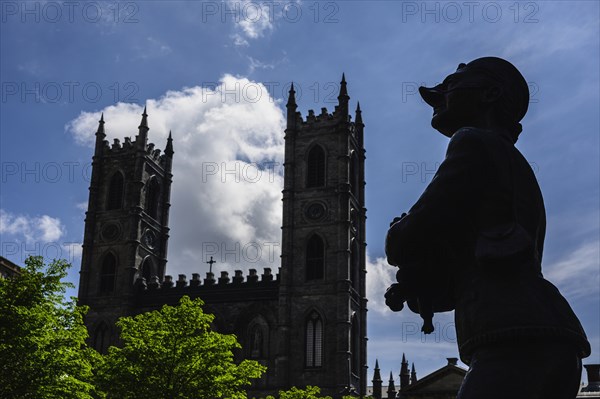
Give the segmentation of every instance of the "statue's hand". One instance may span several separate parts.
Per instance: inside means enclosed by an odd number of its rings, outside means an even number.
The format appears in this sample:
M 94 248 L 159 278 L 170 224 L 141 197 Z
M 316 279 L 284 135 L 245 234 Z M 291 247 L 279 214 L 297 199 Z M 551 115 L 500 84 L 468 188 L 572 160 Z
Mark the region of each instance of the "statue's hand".
M 407 214 L 406 213 L 402 213 L 400 217 L 395 217 L 391 223 L 390 222 L 390 227 L 396 223 L 397 222 L 404 218 Z
M 387 289 L 385 295 L 384 294 L 386 304 L 391 310 L 395 312 L 403 310 L 405 298 L 403 294 L 401 284 L 394 283 Z
M 425 317 L 427 318 L 423 318 L 423 320 L 424 322 L 422 327 L 421 330 L 424 334 L 431 334 L 435 329 L 431 317 Z

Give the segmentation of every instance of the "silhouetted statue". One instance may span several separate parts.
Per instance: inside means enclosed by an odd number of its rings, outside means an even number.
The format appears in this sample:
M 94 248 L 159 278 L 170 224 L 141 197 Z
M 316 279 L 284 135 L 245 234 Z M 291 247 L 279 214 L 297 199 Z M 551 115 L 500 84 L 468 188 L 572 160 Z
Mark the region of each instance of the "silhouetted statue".
M 440 84 L 432 88 L 421 87 L 419 91 L 426 103 L 433 107 L 432 127 L 451 139 L 443 162 L 429 185 L 411 210 L 392 222 L 386 240 L 386 253 L 389 263 L 398 267 L 397 281 L 386 293 L 386 302 L 392 310 L 400 310 L 405 302 L 424 319 L 423 332 L 431 331 L 433 313 L 454 309 L 460 359 L 470 367 L 459 394 L 458 399 L 531 398 L 575 398 L 581 378 L 581 359 L 590 355 L 590 345 L 578 319 L 557 288 L 542 277 L 541 264 L 546 224 L 542 194 L 530 165 L 514 145 L 522 129 L 520 122 L 527 112 L 529 97 L 528 83 L 511 63 L 497 57 L 484 57 L 462 65 Z

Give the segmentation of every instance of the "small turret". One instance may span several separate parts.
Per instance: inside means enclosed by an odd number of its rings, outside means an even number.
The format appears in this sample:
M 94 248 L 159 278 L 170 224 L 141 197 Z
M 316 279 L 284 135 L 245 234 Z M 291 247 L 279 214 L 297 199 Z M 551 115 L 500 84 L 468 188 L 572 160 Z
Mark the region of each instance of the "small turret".
M 393 376 L 392 371 L 390 371 L 390 378 L 389 380 L 387 393 L 388 395 L 388 399 L 395 399 L 396 397 L 396 391 Z
M 163 162 L 165 170 L 170 174 L 172 169 L 173 157 L 174 153 L 173 146 L 173 141 L 171 132 L 170 130 L 169 134 L 164 152 L 164 156 L 160 158 L 162 163 Z
M 376 358 L 376 364 L 375 364 L 373 380 L 372 379 L 373 385 L 373 398 L 376 399 L 382 399 L 382 381 L 380 373 L 379 364 L 378 366 L 378 361 Z
M 106 137 L 104 125 L 105 124 L 103 114 L 102 112 L 99 122 L 97 131 L 95 134 L 96 138 L 95 145 L 95 155 L 100 155 L 102 151 L 104 145 L 104 141 Z
M 410 384 L 410 375 L 407 361 L 404 353 L 403 352 L 402 363 L 401 361 L 400 380 L 400 389 L 402 389 L 406 387 Z
M 292 83 L 289 92 L 288 101 L 286 105 L 287 111 L 287 129 L 294 128 L 296 123 L 296 112 L 297 106 L 295 96 L 294 84 Z
M 338 103 L 337 112 L 339 113 L 339 117 L 344 121 L 348 120 L 349 113 L 349 109 L 348 104 L 350 98 L 348 94 L 346 81 L 345 78 L 345 74 L 343 73 L 341 82 L 340 83 L 340 91 L 338 97 Z
M 418 381 L 415 367 L 414 363 L 412 363 L 412 367 L 410 380 L 410 384 L 413 384 L 417 382 Z
M 146 107 L 144 107 L 144 110 L 142 115 L 142 119 L 138 128 L 138 135 L 136 139 L 136 141 L 141 148 L 146 149 L 147 142 L 148 138 L 148 132 L 149 130 L 147 117 L 148 117 L 146 110 Z
M 363 123 L 362 118 L 362 113 L 360 108 L 360 104 L 361 103 L 357 102 L 357 107 L 355 113 L 355 122 L 357 125 Z
M 174 153 L 173 147 L 173 143 L 172 134 L 170 130 L 169 134 L 164 152 L 166 155 L 172 158 L 172 157 Z

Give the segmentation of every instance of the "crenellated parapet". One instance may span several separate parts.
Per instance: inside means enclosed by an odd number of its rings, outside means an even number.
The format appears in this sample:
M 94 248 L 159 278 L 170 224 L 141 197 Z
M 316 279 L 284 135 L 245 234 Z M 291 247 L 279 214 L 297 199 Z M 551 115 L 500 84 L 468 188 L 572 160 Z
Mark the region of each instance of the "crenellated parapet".
M 151 161 L 170 172 L 172 163 L 173 151 L 171 132 L 169 136 L 166 147 L 163 151 L 155 147 L 155 143 L 148 143 L 148 133 L 149 129 L 147 119 L 146 107 L 142 115 L 142 120 L 138 129 L 138 133 L 133 139 L 130 137 L 124 137 L 123 142 L 117 138 L 113 139 L 112 145 L 106 138 L 104 130 L 104 116 L 101 117 L 99 128 L 96 134 L 96 156 L 101 156 L 109 158 L 122 158 L 140 156 L 145 156 L 148 161 Z
M 279 274 L 273 275 L 271 268 L 264 268 L 263 272 L 260 276 L 256 269 L 250 269 L 245 277 L 243 270 L 235 270 L 234 275 L 230 277 L 229 272 L 221 270 L 219 278 L 215 278 L 215 274 L 211 272 L 206 272 L 206 277 L 202 279 L 200 273 L 193 273 L 190 281 L 185 274 L 179 274 L 178 278 L 175 282 L 172 276 L 166 274 L 162 282 L 158 276 L 152 276 L 148 282 L 145 277 L 138 277 L 135 282 L 136 292 L 163 290 L 190 290 L 210 288 L 222 288 L 230 286 L 239 288 L 242 287 L 251 287 L 259 285 L 272 284 L 278 284 L 279 278 Z
M 142 277 L 137 278 L 135 282 L 135 300 L 142 308 L 169 304 L 174 305 L 178 303 L 181 296 L 188 296 L 192 298 L 200 298 L 207 303 L 213 304 L 226 303 L 242 303 L 272 301 L 278 301 L 280 283 L 279 274 L 273 275 L 271 268 L 264 268 L 261 275 L 256 269 L 250 269 L 247 274 L 240 270 L 235 270 L 233 276 L 226 271 L 221 271 L 218 277 L 213 273 L 207 272 L 204 278 L 198 273 L 193 273 L 190 280 L 185 274 L 179 274 L 176 281 L 170 275 L 166 275 L 161 282 L 158 276 L 152 276 L 148 282 Z
M 349 112 L 349 97 L 346 86 L 345 76 L 343 75 L 340 84 L 340 92 L 338 98 L 338 103 L 335 107 L 333 112 L 330 113 L 326 107 L 322 107 L 320 113 L 317 115 L 313 109 L 309 109 L 305 119 L 300 112 L 296 111 L 297 107 L 295 96 L 295 92 L 293 83 L 290 90 L 287 105 L 287 125 L 286 134 L 289 133 L 296 135 L 301 135 L 305 132 L 324 131 L 336 131 L 340 128 L 346 131 L 357 140 L 358 145 L 362 147 L 363 143 L 363 124 L 360 106 L 357 104 L 354 123 Z
M 108 140 L 103 140 L 102 153 L 104 157 L 132 157 L 138 155 L 138 151 L 140 150 L 139 138 L 135 137 L 133 141 L 130 137 L 125 137 L 122 143 L 118 138 L 113 139 L 112 145 Z M 169 169 L 172 158 L 172 154 L 168 154 L 166 149 L 164 153 L 161 149 L 155 147 L 155 143 L 148 143 L 143 150 L 147 159 L 151 161 L 165 169 Z

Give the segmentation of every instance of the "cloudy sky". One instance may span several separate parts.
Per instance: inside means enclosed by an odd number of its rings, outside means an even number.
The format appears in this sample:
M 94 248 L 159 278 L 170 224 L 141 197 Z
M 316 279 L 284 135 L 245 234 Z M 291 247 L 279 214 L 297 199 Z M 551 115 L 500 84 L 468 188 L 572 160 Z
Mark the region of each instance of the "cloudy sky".
M 216 271 L 238 268 L 278 267 L 281 215 L 284 106 L 291 80 L 298 91 L 299 111 L 334 109 L 342 72 L 346 73 L 352 108 L 360 101 L 365 123 L 369 317 L 368 322 L 370 377 L 376 357 L 385 376 L 392 370 L 397 379 L 403 351 L 422 376 L 446 364 L 445 357 L 457 356 L 452 314 L 436 315 L 437 331 L 426 339 L 420 335 L 420 318 L 404 312 L 394 314 L 383 308 L 381 298 L 394 273 L 383 258 L 383 240 L 390 219 L 411 207 L 429 181 L 443 157 L 448 140 L 429 128 L 431 111 L 415 94 L 419 84 L 436 85 L 460 63 L 488 55 L 504 57 L 516 64 L 529 83 L 532 98 L 518 147 L 531 163 L 544 193 L 548 222 L 543 268 L 546 277 L 558 286 L 578 313 L 593 345 L 593 355 L 587 362 L 600 362 L 599 145 L 600 8 L 596 1 L 397 2 L 389 1 L 230 1 L 224 2 L 137 1 L 79 2 L 1 2 L 1 77 L 1 161 L 0 230 L 1 255 L 19 264 L 30 254 L 67 258 L 75 265 L 68 278 L 77 284 L 93 139 L 100 113 L 104 112 L 108 139 L 135 136 L 144 104 L 149 108 L 150 140 L 163 149 L 170 129 L 173 133 L 175 150 L 168 274 L 206 272 L 205 256 L 214 253 Z

